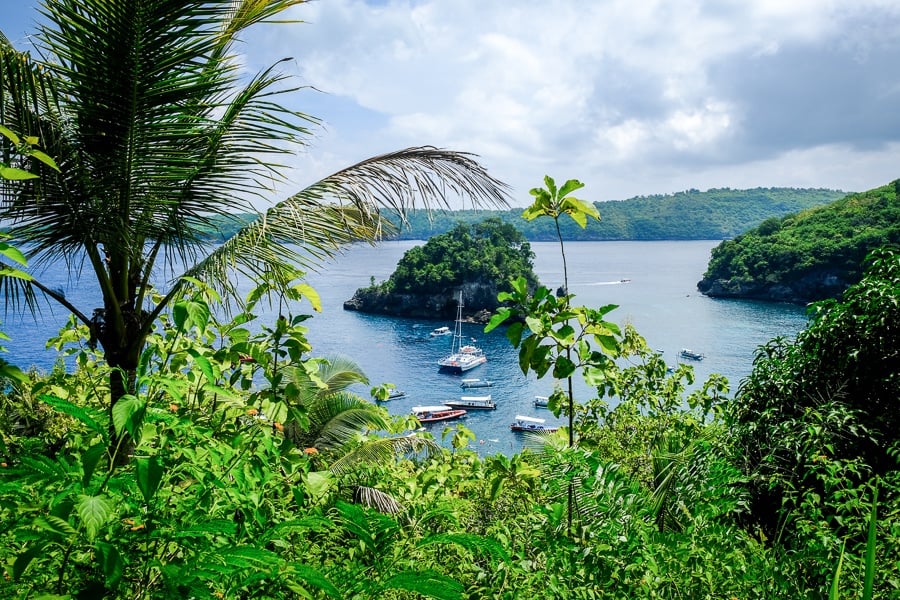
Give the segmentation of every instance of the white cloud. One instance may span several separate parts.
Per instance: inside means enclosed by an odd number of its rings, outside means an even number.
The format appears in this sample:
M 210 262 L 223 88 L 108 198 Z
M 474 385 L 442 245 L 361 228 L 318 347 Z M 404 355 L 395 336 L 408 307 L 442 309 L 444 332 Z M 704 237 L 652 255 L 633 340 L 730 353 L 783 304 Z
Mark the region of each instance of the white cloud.
M 739 0 L 606 0 L 588 3 L 571 0 L 406 0 L 371 5 L 359 0 L 329 0 L 300 5 L 295 12 L 307 25 L 270 27 L 248 45 L 248 54 L 257 66 L 286 55 L 294 55 L 301 80 L 328 93 L 328 97 L 300 97 L 328 127 L 299 165 L 295 183 L 307 181 L 370 155 L 406 146 L 429 144 L 477 153 L 496 175 L 513 185 L 520 203 L 545 174 L 596 183 L 600 199 L 695 188 L 795 185 L 866 189 L 896 178 L 900 117 L 893 117 L 900 80 L 900 4 L 892 0 Z

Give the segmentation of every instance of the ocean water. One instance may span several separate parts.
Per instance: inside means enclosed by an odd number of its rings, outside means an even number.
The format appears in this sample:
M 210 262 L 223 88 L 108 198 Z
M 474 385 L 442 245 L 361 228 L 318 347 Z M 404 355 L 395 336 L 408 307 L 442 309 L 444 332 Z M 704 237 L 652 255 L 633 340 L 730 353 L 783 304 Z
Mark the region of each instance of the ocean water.
M 508 430 L 516 415 L 546 418 L 548 424 L 560 423 L 545 409 L 533 408 L 534 396 L 551 394 L 555 381 L 523 375 L 518 366 L 518 356 L 500 329 L 485 335 L 480 325 L 463 324 L 463 334 L 486 351 L 488 362 L 461 375 L 438 373 L 437 360 L 450 351 L 451 336 L 431 338 L 430 330 L 443 325 L 453 328 L 453 322 L 384 317 L 343 310 L 342 305 L 357 289 L 387 278 L 405 251 L 421 242 L 404 241 L 351 247 L 308 279 L 321 296 L 323 310 L 306 322 L 315 356 L 348 355 L 361 365 L 372 385 L 390 382 L 407 395 L 383 404 L 393 414 L 409 413 L 413 406 L 436 404 L 465 395 L 491 394 L 499 408 L 493 411 L 472 411 L 461 421 L 476 434 L 475 446 L 482 454 L 511 453 L 522 449 L 523 435 Z M 575 304 L 587 306 L 619 305 L 607 318 L 622 325 L 630 322 L 671 365 L 677 362 L 680 348 L 689 348 L 707 356 L 702 362 L 692 362 L 699 383 L 713 372 L 727 376 L 733 392 L 751 370 L 755 348 L 778 336 L 792 337 L 807 324 L 805 309 L 795 305 L 706 298 L 696 291 L 715 241 L 662 242 L 569 242 L 565 246 L 569 290 L 575 295 Z M 5 343 L 7 360 L 21 367 L 50 368 L 57 356 L 43 344 L 65 322 L 67 314 L 55 307 L 52 312 L 44 311 L 37 322 L 28 315 L 7 314 L 0 328 L 13 338 Z M 531 243 L 536 255 L 535 269 L 542 283 L 554 290 L 563 284 L 563 263 L 558 243 Z M 48 271 L 43 278 L 61 289 L 87 315 L 95 304 L 87 281 L 80 286 L 69 283 L 64 273 Z M 490 379 L 495 386 L 477 390 L 460 389 L 462 378 Z M 586 400 L 592 392 L 580 379 L 576 385 L 576 397 Z M 449 422 L 427 426 L 438 439 Z M 290 308 L 294 314 L 311 312 L 307 303 Z M 354 391 L 368 397 L 369 386 L 359 386 Z

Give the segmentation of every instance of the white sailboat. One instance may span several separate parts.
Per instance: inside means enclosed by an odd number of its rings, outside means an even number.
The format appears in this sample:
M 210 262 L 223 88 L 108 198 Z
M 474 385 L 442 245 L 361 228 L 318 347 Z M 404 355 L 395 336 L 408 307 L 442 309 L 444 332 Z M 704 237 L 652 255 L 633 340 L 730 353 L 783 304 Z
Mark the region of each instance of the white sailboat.
M 450 355 L 438 360 L 440 371 L 454 373 L 461 373 L 466 371 L 486 362 L 487 359 L 482 350 L 471 344 L 462 344 L 462 309 L 463 305 L 462 290 L 459 294 L 458 310 Z

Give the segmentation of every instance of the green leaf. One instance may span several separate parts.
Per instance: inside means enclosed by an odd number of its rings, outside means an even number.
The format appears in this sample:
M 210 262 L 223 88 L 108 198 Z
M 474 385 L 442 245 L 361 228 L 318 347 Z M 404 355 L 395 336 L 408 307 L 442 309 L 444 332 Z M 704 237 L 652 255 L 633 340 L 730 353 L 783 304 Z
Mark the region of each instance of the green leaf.
M 22 143 L 18 135 L 8 128 L 6 126 L 0 125 L 0 134 L 9 139 L 14 145 L 18 146 Z
M 217 379 L 213 371 L 212 365 L 208 359 L 195 349 L 192 348 L 188 350 L 188 354 L 193 357 L 196 364 L 199 368 L 208 382 L 214 384 Z
M 107 448 L 106 443 L 98 443 L 87 449 L 81 456 L 82 470 L 83 468 L 82 485 L 84 488 L 88 488 L 94 471 L 101 458 L 106 454 Z
M 111 503 L 107 500 L 105 496 L 94 496 L 80 495 L 78 503 L 76 505 L 76 510 L 84 525 L 88 539 L 92 540 L 96 537 L 100 530 L 109 520 L 113 511 Z
M 559 356 L 556 361 L 553 371 L 553 377 L 557 379 L 565 379 L 574 373 L 576 366 L 571 360 L 564 356 Z
M 381 586 L 381 590 L 394 589 L 404 590 L 440 600 L 458 600 L 463 598 L 463 586 L 458 582 L 433 570 L 425 570 L 421 571 L 405 571 L 397 573 L 386 579 Z
M 329 493 L 334 481 L 333 475 L 329 471 L 317 472 L 314 471 L 307 474 L 302 478 L 305 485 L 307 494 L 312 497 L 318 499 Z
M 105 439 L 108 434 L 106 427 L 102 426 L 89 414 L 83 409 L 66 400 L 45 394 L 41 394 L 39 399 L 53 408 L 58 411 L 73 417 L 80 421 L 93 431 L 102 435 Z
M 0 178 L 10 180 L 25 180 L 38 178 L 38 176 L 24 170 L 12 167 L 4 166 L 0 165 Z
M 48 155 L 40 150 L 33 149 L 29 152 L 29 156 L 35 158 L 58 172 L 59 172 L 59 168 L 54 160 Z
M 77 535 L 77 531 L 69 522 L 59 517 L 51 515 L 36 517 L 32 523 L 33 526 L 39 529 L 51 532 L 64 539 Z
M 307 584 L 317 588 L 332 598 L 340 600 L 344 597 L 337 588 L 320 572 L 314 568 L 303 564 L 290 564 L 286 570 L 286 574 L 292 574 Z M 299 593 L 300 590 L 293 590 Z
M 112 412 L 113 424 L 117 435 L 121 436 L 123 431 L 127 431 L 137 443 L 139 441 L 140 431 L 146 411 L 146 402 L 140 398 L 129 394 L 121 397 L 112 408 Z
M 143 458 L 139 458 L 135 460 L 135 472 L 137 485 L 148 505 L 158 490 L 164 470 L 157 456 Z
M 46 544 L 44 541 L 39 541 L 17 556 L 13 565 L 12 574 L 14 580 L 19 581 L 26 570 L 35 557 L 42 555 Z
M 293 290 L 308 299 L 314 311 L 321 312 L 322 308 L 321 299 L 318 293 L 311 285 L 303 283 L 304 284 L 298 284 L 292 287 Z
M 125 565 L 122 556 L 116 547 L 108 543 L 102 542 L 98 542 L 96 546 L 97 550 L 97 562 L 99 563 L 100 571 L 104 574 L 106 586 L 113 589 L 121 580 L 124 574 Z
M 872 506 L 869 519 L 868 535 L 867 539 L 865 561 L 864 587 L 862 596 L 863 600 L 871 600 L 873 596 L 873 592 L 875 568 L 875 560 L 877 521 L 878 491 L 878 487 L 875 487 L 872 500 Z
M 11 260 L 16 262 L 23 266 L 27 266 L 27 257 L 19 249 L 5 242 L 0 242 L 0 254 Z

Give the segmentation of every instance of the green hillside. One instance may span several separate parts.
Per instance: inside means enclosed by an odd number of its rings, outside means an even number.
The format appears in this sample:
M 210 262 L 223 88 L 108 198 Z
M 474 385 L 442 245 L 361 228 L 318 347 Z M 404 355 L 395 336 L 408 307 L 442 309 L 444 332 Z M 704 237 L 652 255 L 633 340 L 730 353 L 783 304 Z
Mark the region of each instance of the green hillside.
M 845 192 L 827 189 L 765 188 L 738 190 L 724 188 L 705 191 L 689 190 L 669 195 L 640 196 L 625 200 L 595 202 L 602 218 L 600 222 L 589 222 L 585 230 L 567 221 L 561 222 L 564 239 L 574 241 L 605 241 L 634 240 L 638 241 L 730 239 L 772 217 L 780 217 L 813 207 L 827 204 L 844 196 Z M 523 209 L 518 207 L 507 210 L 414 211 L 408 217 L 408 224 L 401 226 L 396 239 L 425 240 L 452 230 L 458 224 L 472 225 L 494 216 L 512 225 L 530 241 L 556 241 L 554 225 L 543 220 L 525 221 L 521 215 Z M 227 221 L 221 218 L 205 223 L 209 239 L 217 241 L 229 238 L 251 215 L 239 215 Z
M 563 237 L 568 240 L 592 241 L 603 240 L 675 240 L 730 239 L 772 217 L 779 217 L 832 202 L 844 196 L 846 192 L 824 189 L 762 188 L 735 190 L 726 188 L 705 191 L 690 190 L 670 195 L 642 196 L 620 201 L 595 202 L 602 218 L 600 222 L 590 222 L 584 230 L 571 223 L 563 221 Z M 471 210 L 433 213 L 417 212 L 410 216 L 408 227 L 404 227 L 400 234 L 400 239 L 423 239 L 450 230 L 458 222 L 470 223 L 479 221 L 489 216 L 496 216 L 513 225 L 531 241 L 547 241 L 557 239 L 553 224 L 539 219 L 528 222 L 521 218 L 521 207 L 506 211 L 479 211 Z
M 900 205 L 897 201 L 899 181 L 863 193 L 851 194 L 826 206 L 812 208 L 794 215 L 766 220 L 758 227 L 719 245 L 713 250 L 708 269 L 698 287 L 700 291 L 711 296 L 755 298 L 804 302 L 837 296 L 850 284 L 860 280 L 865 255 L 876 247 L 900 244 Z

